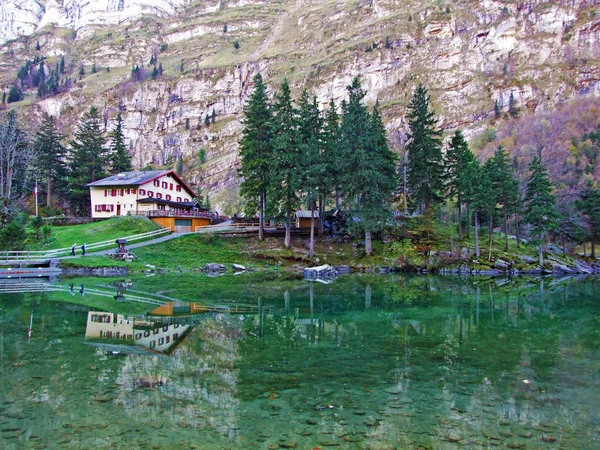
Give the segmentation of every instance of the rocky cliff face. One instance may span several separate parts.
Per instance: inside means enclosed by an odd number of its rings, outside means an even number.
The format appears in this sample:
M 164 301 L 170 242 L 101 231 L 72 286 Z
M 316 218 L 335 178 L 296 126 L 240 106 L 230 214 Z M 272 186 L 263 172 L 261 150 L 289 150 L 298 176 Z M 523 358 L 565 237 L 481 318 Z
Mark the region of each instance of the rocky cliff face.
M 136 166 L 170 164 L 182 154 L 191 175 L 219 204 L 236 187 L 237 142 L 241 128 L 242 106 L 252 88 L 251 79 L 259 70 L 275 90 L 286 76 L 297 93 L 306 86 L 324 107 L 330 99 L 341 100 L 353 76 L 360 75 L 370 103 L 379 98 L 393 143 L 403 125 L 405 108 L 418 81 L 430 88 L 434 107 L 444 129 L 464 128 L 470 136 L 485 128 L 494 114 L 495 101 L 506 111 L 511 92 L 521 108 L 531 111 L 551 109 L 577 96 L 600 94 L 600 20 L 598 0 L 521 1 L 467 0 L 461 2 L 372 0 L 326 2 L 305 0 L 265 2 L 238 0 L 207 1 L 99 0 L 93 3 L 80 0 L 49 0 L 43 7 L 36 1 L 10 0 L 0 7 L 0 28 L 5 38 L 21 35 L 0 48 L 0 83 L 6 90 L 14 81 L 18 67 L 37 53 L 51 64 L 63 54 L 74 79 L 81 63 L 88 69 L 88 73 L 66 92 L 38 101 L 33 91 L 15 106 L 38 115 L 42 112 L 54 113 L 69 132 L 83 110 L 94 104 L 103 109 L 108 127 L 118 108 L 124 111 L 126 133 Z M 152 54 L 165 71 L 154 80 L 131 81 L 130 69 L 140 64 L 149 75 Z M 215 111 L 215 123 L 205 126 L 205 119 Z M 90 75 L 92 63 L 100 70 Z

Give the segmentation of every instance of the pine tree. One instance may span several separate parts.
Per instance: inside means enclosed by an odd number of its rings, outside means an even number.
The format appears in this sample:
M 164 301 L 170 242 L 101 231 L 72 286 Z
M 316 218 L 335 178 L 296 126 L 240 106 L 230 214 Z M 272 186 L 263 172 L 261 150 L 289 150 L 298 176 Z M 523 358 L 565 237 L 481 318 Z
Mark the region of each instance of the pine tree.
M 49 207 L 52 203 L 52 193 L 55 191 L 64 191 L 65 187 L 65 180 L 67 171 L 66 164 L 66 149 L 61 143 L 63 136 L 57 131 L 55 119 L 53 116 L 45 114 L 38 130 L 35 136 L 34 148 L 35 154 L 35 173 L 43 180 L 45 180 L 46 204 Z
M 582 211 L 586 219 L 591 243 L 591 257 L 594 261 L 596 257 L 595 250 L 595 244 L 600 238 L 600 189 L 593 182 L 588 181 L 584 190 L 580 193 L 580 197 L 576 203 L 577 208 Z
M 301 188 L 307 195 L 309 207 L 311 211 L 311 225 L 309 251 L 309 257 L 314 257 L 315 211 L 318 200 L 321 206 L 325 194 L 324 189 L 326 189 L 328 174 L 324 162 L 323 123 L 316 99 L 311 100 L 308 91 L 304 89 L 298 102 L 298 126 L 301 179 Z
M 519 116 L 519 108 L 517 107 L 513 92 L 511 91 L 509 98 L 508 112 L 511 117 L 516 118 Z
M 302 168 L 300 164 L 299 138 L 297 110 L 293 107 L 289 84 L 285 79 L 278 94 L 277 92 L 273 110 L 272 130 L 273 134 L 272 146 L 273 158 L 273 167 L 271 180 L 272 192 L 272 197 L 279 210 L 284 216 L 286 228 L 284 246 L 289 249 L 291 245 L 291 235 L 290 231 L 292 217 L 300 203 L 300 195 Z
M 85 69 L 83 64 L 81 64 L 80 67 L 78 74 L 79 74 L 79 79 L 81 80 L 85 74 Z
M 544 264 L 544 245 L 547 233 L 555 227 L 558 219 L 558 215 L 555 205 L 555 198 L 552 191 L 552 185 L 549 179 L 547 171 L 537 156 L 533 160 L 529 167 L 530 175 L 528 180 L 526 193 L 524 201 L 525 207 L 525 221 L 532 226 L 532 233 L 539 239 L 539 263 L 542 268 Z
M 499 102 L 496 98 L 494 108 L 494 115 L 496 119 L 499 119 L 501 115 L 501 109 L 499 103 Z
M 240 173 L 243 178 L 240 188 L 241 195 L 249 201 L 257 201 L 259 213 L 259 241 L 264 240 L 264 213 L 266 205 L 266 196 L 270 181 L 270 174 L 272 166 L 272 128 L 271 123 L 272 115 L 269 101 L 266 92 L 266 87 L 259 72 L 254 78 L 254 90 L 248 102 L 244 107 L 244 125 L 240 142 L 240 158 L 241 166 Z
M 321 202 L 323 205 L 326 200 L 326 196 L 335 191 L 336 209 L 339 209 L 339 195 L 341 180 L 341 169 L 338 163 L 340 139 L 340 118 L 334 100 L 330 99 L 329 107 L 325 114 L 323 129 L 323 156 L 322 154 L 324 169 L 328 175 L 323 178 L 323 186 L 320 188 L 323 195 Z M 322 205 L 319 212 L 322 219 L 323 211 Z M 320 224 L 322 233 L 323 220 L 321 219 Z
M 396 158 L 387 145 L 386 134 L 377 104 L 371 115 L 362 103 L 365 93 L 361 87 L 359 79 L 354 78 L 352 85 L 348 86 L 349 100 L 342 113 L 340 148 L 340 159 L 342 174 L 342 185 L 344 200 L 351 217 L 355 218 L 352 223 L 352 228 L 363 230 L 365 238 L 365 253 L 370 256 L 372 250 L 372 233 L 380 228 L 391 215 L 390 206 L 397 183 L 395 171 Z
M 457 130 L 453 136 L 449 145 L 444 162 L 445 168 L 446 193 L 448 198 L 456 198 L 456 203 L 458 214 L 458 239 L 462 241 L 462 208 L 472 181 L 470 178 L 469 165 L 474 161 L 474 156 L 469 147 L 461 131 Z
M 89 111 L 85 112 L 77 126 L 74 138 L 70 143 L 69 168 L 69 190 L 72 203 L 77 213 L 81 215 L 89 215 L 89 189 L 86 185 L 104 177 L 104 169 L 106 165 L 106 159 L 105 138 L 101 126 L 102 121 L 98 109 L 93 105 Z
M 211 124 L 215 124 L 216 118 L 216 113 L 214 108 L 213 108 L 211 116 Z
M 119 111 L 115 119 L 115 126 L 109 134 L 109 143 L 110 141 L 108 162 L 110 167 L 110 174 L 116 174 L 131 171 L 132 167 L 131 159 L 126 146 L 122 128 L 123 122 L 121 111 Z
M 441 202 L 443 198 L 443 161 L 441 149 L 441 132 L 437 127 L 437 120 L 429 108 L 430 99 L 425 88 L 419 83 L 409 105 L 409 111 L 407 115 L 410 130 L 407 148 L 409 161 L 408 166 L 408 181 L 410 188 L 410 200 L 413 206 L 424 206 L 424 214 L 428 229 L 431 228 L 432 209 L 434 205 Z
M 514 175 L 509 156 L 501 145 L 499 146 L 491 160 L 491 171 L 490 176 L 497 204 L 501 205 L 503 219 L 505 239 L 505 251 L 508 251 L 508 217 L 516 212 L 520 202 L 519 184 Z

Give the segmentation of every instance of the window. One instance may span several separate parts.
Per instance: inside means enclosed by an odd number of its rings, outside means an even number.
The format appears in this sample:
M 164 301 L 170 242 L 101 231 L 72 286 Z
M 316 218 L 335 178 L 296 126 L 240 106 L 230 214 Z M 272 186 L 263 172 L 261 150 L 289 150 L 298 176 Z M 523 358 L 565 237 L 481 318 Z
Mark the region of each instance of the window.
M 166 200 L 170 201 L 171 199 L 171 195 L 167 194 L 166 196 Z
M 112 197 L 116 196 L 116 189 L 112 189 L 111 192 L 111 196 L 114 196 Z
M 140 195 L 146 195 L 146 191 L 144 189 L 140 189 L 139 191 Z
M 126 194 L 129 195 L 130 193 L 130 189 L 126 189 Z
M 166 336 L 166 342 L 167 344 L 170 343 L 170 336 Z
M 142 337 L 142 333 L 136 333 L 135 338 L 137 340 L 141 339 Z
M 153 197 L 154 195 L 153 191 L 148 191 L 147 194 L 149 197 Z
M 157 328 L 156 327 L 153 331 L 154 336 L 155 335 L 158 334 L 160 330 Z
M 162 188 L 165 189 L 166 189 L 168 185 L 166 181 L 163 181 L 162 184 Z
M 162 198 L 162 194 L 161 193 L 157 193 L 156 198 L 161 199 Z
M 137 189 L 135 188 L 131 190 L 131 193 L 135 195 L 137 193 Z
M 181 202 L 182 201 L 181 197 L 177 197 L 177 202 Z
M 150 343 L 150 348 L 155 348 L 156 345 L 156 341 L 154 340 L 153 339 Z
M 151 331 L 147 330 L 145 331 L 144 332 L 144 337 L 148 337 L 150 336 L 150 332 Z
M 179 185 L 176 186 L 176 191 L 179 192 L 181 192 L 181 186 Z
M 108 195 L 108 191 L 106 188 L 104 191 L 104 196 L 107 197 Z
M 158 345 L 163 345 L 164 343 L 164 338 L 160 338 L 158 341 Z
M 123 196 L 124 194 L 124 189 L 120 189 L 120 196 Z
M 160 183 L 158 179 L 155 179 L 153 183 L 155 187 L 159 187 L 160 185 Z
M 174 333 L 173 336 L 173 340 L 176 341 L 178 340 L 179 336 L 179 334 L 178 333 Z
M 171 190 L 173 190 L 173 183 L 170 183 L 169 188 Z
M 174 327 L 175 328 L 179 328 L 179 324 L 175 324 Z
M 163 331 L 166 332 L 167 332 L 169 327 L 167 326 L 169 325 L 167 325 L 163 327 Z
M 95 210 L 96 212 L 101 211 L 101 205 L 95 205 Z

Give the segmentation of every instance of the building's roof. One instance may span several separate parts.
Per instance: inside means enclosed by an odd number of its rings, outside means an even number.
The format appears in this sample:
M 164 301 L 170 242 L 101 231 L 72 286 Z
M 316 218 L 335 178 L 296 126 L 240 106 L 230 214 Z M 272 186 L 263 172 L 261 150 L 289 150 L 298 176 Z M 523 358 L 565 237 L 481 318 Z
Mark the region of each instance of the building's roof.
M 299 218 L 311 218 L 311 210 L 298 210 L 296 213 L 296 217 Z M 319 218 L 318 210 L 317 212 L 315 209 L 314 214 L 314 218 L 317 219 Z
M 131 186 L 140 186 L 162 176 L 170 175 L 183 186 L 183 188 L 187 190 L 189 194 L 195 197 L 197 196 L 190 186 L 181 179 L 174 170 L 153 170 L 151 171 L 138 171 L 124 172 L 87 184 L 86 187 L 108 187 Z

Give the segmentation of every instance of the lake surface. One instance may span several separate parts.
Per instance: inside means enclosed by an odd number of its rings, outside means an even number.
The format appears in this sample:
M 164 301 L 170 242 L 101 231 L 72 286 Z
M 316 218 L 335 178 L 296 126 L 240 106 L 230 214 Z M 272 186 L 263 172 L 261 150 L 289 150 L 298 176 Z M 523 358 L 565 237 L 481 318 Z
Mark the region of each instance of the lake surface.
M 50 448 L 205 449 L 341 448 L 356 449 L 456 449 L 461 448 L 600 449 L 600 283 L 594 277 L 582 280 L 497 279 L 460 279 L 448 277 L 346 276 L 328 285 L 277 275 L 267 279 L 250 274 L 213 280 L 198 274 L 134 279 L 116 284 L 112 280 L 10 281 L 1 285 L 3 291 L 31 291 L 0 294 L 0 447 L 4 449 Z

